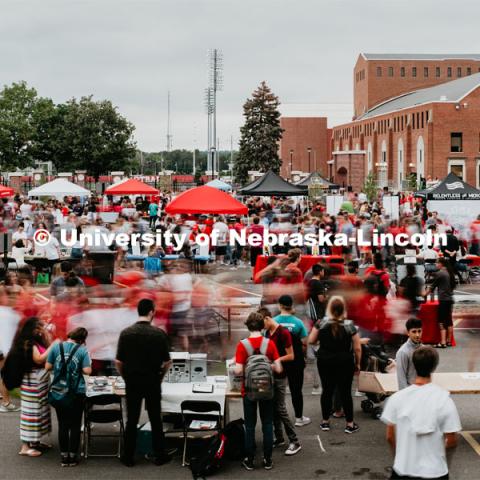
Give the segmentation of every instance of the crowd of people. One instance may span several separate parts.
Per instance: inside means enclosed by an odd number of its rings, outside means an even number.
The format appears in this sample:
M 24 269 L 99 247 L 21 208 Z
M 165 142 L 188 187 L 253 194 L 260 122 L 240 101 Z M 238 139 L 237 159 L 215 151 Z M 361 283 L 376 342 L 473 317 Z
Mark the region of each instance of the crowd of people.
M 237 373 L 245 378 L 242 391 L 245 428 L 245 457 L 242 464 L 246 470 L 255 469 L 257 408 L 260 413 L 263 436 L 263 468 L 272 469 L 274 449 L 284 447 L 285 456 L 295 455 L 303 448 L 298 430 L 313 422 L 304 413 L 304 381 L 306 364 L 315 361 L 312 394 L 321 396 L 317 421 L 322 432 L 332 430 L 331 418 L 345 418 L 345 434 L 353 434 L 361 428 L 354 420 L 352 392 L 355 375 L 361 368 L 365 344 L 395 345 L 398 383 L 401 391 L 390 399 L 383 414 L 389 441 L 397 444 L 393 478 L 448 478 L 439 439 L 447 433 L 447 447 L 454 445 L 454 433 L 461 429 L 454 404 L 429 383 L 439 355 L 421 344 L 422 322 L 419 314 L 426 299 L 437 291 L 440 338 L 436 348 L 452 347 L 454 291 L 458 282 L 465 282 L 466 254 L 478 254 L 480 241 L 480 217 L 460 232 L 412 197 L 402 195 L 399 219 L 392 219 L 382 205 L 382 195 L 370 203 L 364 193 L 348 192 L 338 215 L 329 215 L 323 202 L 254 198 L 247 201 L 248 216 L 198 215 L 169 216 L 164 210 L 170 195 L 133 202 L 127 197 L 115 203 L 94 198 L 83 204 L 75 197 L 41 203 L 18 197 L 0 200 L 1 232 L 12 232 L 12 248 L 5 260 L 4 280 L 0 288 L 0 306 L 11 307 L 18 315 L 18 327 L 8 352 L 0 353 L 2 371 L 11 372 L 14 363 L 18 378 L 6 378 L 0 384 L 0 412 L 20 411 L 20 456 L 37 457 L 52 446 L 44 441 L 51 428 L 50 407 L 55 407 L 58 421 L 58 440 L 62 466 L 77 466 L 79 459 L 80 433 L 86 390 L 84 374 L 112 372 L 122 374 L 126 385 L 127 420 L 122 463 L 134 466 L 136 431 L 143 399 L 151 422 L 153 454 L 149 458 L 159 465 L 170 461 L 174 452 L 166 448 L 160 410 L 161 382 L 170 365 L 169 343 L 186 352 L 197 348 L 208 352 L 213 315 L 211 306 L 218 298 L 220 287 L 214 289 L 193 272 L 196 260 L 205 267 L 200 274 L 211 271 L 234 274 L 238 268 L 256 267 L 260 256 L 267 256 L 267 267 L 247 272 L 246 279 L 261 284 L 261 304 L 244 322 L 250 336 L 237 344 L 234 357 Z M 98 231 L 120 233 L 168 232 L 185 234 L 186 241 L 176 249 L 166 243 L 139 250 L 113 244 L 116 274 L 141 271 L 140 281 L 129 288 L 96 286 L 89 255 L 96 247 L 100 252 L 106 245 L 63 247 L 59 241 L 61 230 L 82 233 Z M 230 233 L 245 230 L 250 233 L 314 234 L 345 232 L 350 238 L 360 229 L 367 240 L 374 231 L 410 235 L 429 231 L 447 233 L 447 244 L 439 247 L 345 246 L 296 247 L 288 241 L 269 250 L 261 243 L 254 246 L 230 242 Z M 97 296 L 111 299 L 120 297 L 120 305 L 137 308 L 138 320 L 114 337 L 115 355 L 101 355 L 104 345 L 94 348 L 96 332 L 82 324 L 71 329 L 67 319 L 90 308 L 88 299 Z M 417 427 L 436 438 L 431 447 L 410 443 L 414 431 L 403 418 L 418 414 L 404 410 L 402 398 L 408 395 L 420 402 L 425 394 L 438 399 L 438 406 Z M 272 368 L 272 394 L 263 399 L 249 394 L 247 379 L 251 356 L 265 356 Z M 55 402 L 53 384 L 66 368 L 75 382 L 74 396 L 67 405 Z M 433 460 L 427 470 L 413 471 L 408 461 L 417 454 L 412 448 L 431 449 Z M 397 260 L 410 249 L 425 267 L 425 275 L 420 275 L 415 265 L 407 264 L 403 276 L 398 282 Z M 196 243 L 195 234 L 215 232 L 219 241 L 205 250 Z M 36 230 L 49 230 L 52 239 L 47 246 L 39 246 L 34 240 Z M 15 384 L 20 388 L 20 408 L 11 400 L 7 386 Z M 299 268 L 303 256 L 322 255 L 307 270 Z M 27 256 L 46 259 L 40 268 L 32 268 Z M 295 420 L 289 417 L 286 392 L 290 393 Z M 119 214 L 113 222 L 102 216 L 103 212 Z M 328 256 L 339 256 L 339 264 L 326 262 Z M 36 295 L 44 282 L 44 294 Z M 222 353 L 227 345 L 222 338 Z

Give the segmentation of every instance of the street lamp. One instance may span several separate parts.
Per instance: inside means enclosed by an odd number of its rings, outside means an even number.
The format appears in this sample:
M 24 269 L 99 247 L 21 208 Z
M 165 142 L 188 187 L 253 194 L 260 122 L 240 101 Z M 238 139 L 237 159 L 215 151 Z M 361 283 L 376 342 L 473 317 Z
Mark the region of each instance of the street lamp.
M 311 172 L 311 155 L 312 149 L 311 147 L 307 147 L 308 157 L 308 170 L 310 174 Z
M 294 151 L 292 148 L 289 152 L 290 156 L 289 167 L 290 176 L 290 180 L 292 177 L 292 172 L 293 156 Z

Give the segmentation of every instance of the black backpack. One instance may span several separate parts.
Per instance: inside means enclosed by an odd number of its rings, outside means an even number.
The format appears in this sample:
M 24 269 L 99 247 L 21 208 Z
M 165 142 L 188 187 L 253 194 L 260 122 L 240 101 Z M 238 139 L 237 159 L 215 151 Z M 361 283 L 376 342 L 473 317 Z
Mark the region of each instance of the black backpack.
M 11 350 L 8 354 L 5 361 L 4 365 L 1 371 L 1 376 L 4 384 L 7 390 L 11 390 L 20 387 L 22 383 L 23 376 L 25 372 L 25 360 L 23 352 Z
M 192 474 L 194 480 L 212 475 L 218 471 L 222 465 L 225 454 L 226 436 L 220 432 L 211 439 L 207 449 L 197 456 L 190 457 L 190 467 Z
M 388 290 L 382 280 L 382 276 L 386 273 L 384 272 L 376 273 L 378 272 L 372 272 L 365 280 L 365 285 L 367 292 L 373 295 L 378 295 L 384 297 L 386 297 L 388 293 Z
M 245 450 L 245 436 L 244 419 L 238 419 L 228 423 L 224 429 L 224 434 L 226 438 L 225 451 L 225 458 L 229 460 L 235 460 L 233 461 L 242 460 L 245 456 L 244 452 Z

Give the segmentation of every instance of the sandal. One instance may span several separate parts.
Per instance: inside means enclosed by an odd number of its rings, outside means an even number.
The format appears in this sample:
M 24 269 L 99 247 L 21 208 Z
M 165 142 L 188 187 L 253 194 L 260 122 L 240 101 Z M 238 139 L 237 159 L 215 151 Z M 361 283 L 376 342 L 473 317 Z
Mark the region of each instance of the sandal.
M 30 446 L 33 450 L 34 449 L 41 451 L 41 452 L 49 450 L 53 448 L 53 446 L 52 445 L 41 442 L 35 443 L 36 442 L 32 443 L 31 442 Z
M 446 346 L 448 347 L 452 347 L 453 346 L 451 342 L 447 342 Z
M 19 455 L 23 456 L 34 457 L 38 457 L 42 455 L 42 452 L 38 450 L 31 448 L 28 449 L 28 450 L 24 452 L 20 451 L 19 454 Z
M 441 349 L 447 348 L 447 345 L 445 344 L 439 343 L 435 345 L 434 344 L 434 348 L 443 348 Z

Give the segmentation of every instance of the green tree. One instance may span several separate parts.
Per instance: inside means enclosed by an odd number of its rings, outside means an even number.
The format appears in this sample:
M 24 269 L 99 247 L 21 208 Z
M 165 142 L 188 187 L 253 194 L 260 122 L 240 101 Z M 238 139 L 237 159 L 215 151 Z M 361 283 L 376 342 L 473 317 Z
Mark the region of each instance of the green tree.
M 377 180 L 374 173 L 372 172 L 371 172 L 366 176 L 365 181 L 363 187 L 363 191 L 366 195 L 369 201 L 371 202 L 375 200 L 378 192 Z
M 0 93 L 0 167 L 4 170 L 14 170 L 17 168 L 23 168 L 33 164 L 33 153 L 32 142 L 35 130 L 35 125 L 33 113 L 38 99 L 36 90 L 27 86 L 26 82 L 13 83 L 11 86 L 5 86 Z
M 245 123 L 240 129 L 241 135 L 239 146 L 239 152 L 234 167 L 234 175 L 237 182 L 244 184 L 248 181 L 248 171 L 253 170 L 263 171 L 272 170 L 277 173 L 280 171 L 281 161 L 278 155 L 278 143 L 281 139 L 283 130 L 280 125 L 279 99 L 272 92 L 265 82 L 262 82 L 258 88 L 253 92 L 252 97 L 246 101 L 243 107 L 244 111 Z
M 71 155 L 71 162 L 67 162 L 70 168 L 84 169 L 97 180 L 101 174 L 114 170 L 120 170 L 129 171 L 133 168 L 138 168 L 138 164 L 135 158 L 136 150 L 132 135 L 135 127 L 120 114 L 110 101 L 106 100 L 96 102 L 90 97 L 82 97 L 79 102 L 74 98 L 67 102 L 63 125 L 64 126 L 63 151 Z

